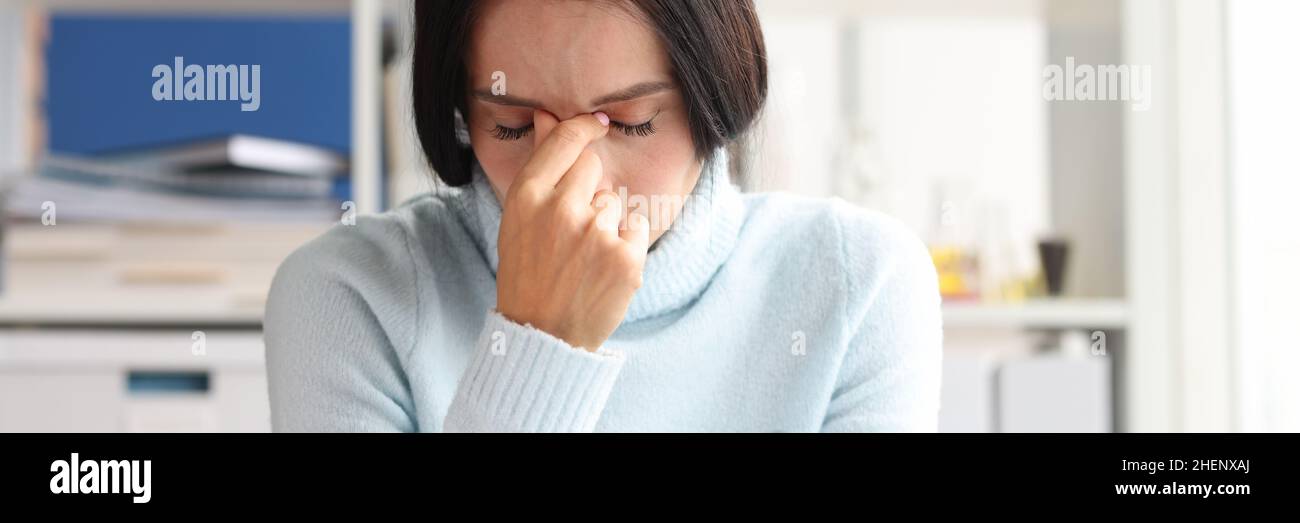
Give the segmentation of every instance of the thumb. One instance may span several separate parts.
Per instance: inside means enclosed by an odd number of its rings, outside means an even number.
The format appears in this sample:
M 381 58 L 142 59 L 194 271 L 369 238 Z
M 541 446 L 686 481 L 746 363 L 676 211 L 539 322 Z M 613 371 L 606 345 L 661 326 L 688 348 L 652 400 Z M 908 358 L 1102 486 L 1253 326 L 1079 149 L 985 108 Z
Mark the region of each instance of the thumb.
M 619 235 L 640 258 L 643 264 L 649 247 L 649 222 L 645 216 L 635 212 L 628 213 L 626 227 L 619 232 Z

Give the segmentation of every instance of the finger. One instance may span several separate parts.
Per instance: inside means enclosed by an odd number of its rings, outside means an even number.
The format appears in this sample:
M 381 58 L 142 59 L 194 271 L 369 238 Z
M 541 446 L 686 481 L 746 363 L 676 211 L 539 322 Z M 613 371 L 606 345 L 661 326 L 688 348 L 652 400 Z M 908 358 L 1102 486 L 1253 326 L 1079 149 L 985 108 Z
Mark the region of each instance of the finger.
M 534 138 L 534 150 L 538 147 L 558 123 L 558 118 L 547 111 L 539 109 L 535 109 L 533 114 Z
M 579 203 L 585 203 L 592 202 L 596 191 L 603 176 L 603 164 L 598 155 L 588 149 L 583 149 L 578 158 L 556 186 L 556 190 L 562 198 L 567 198 Z
M 616 193 L 608 190 L 601 190 L 593 196 L 592 204 L 598 211 L 596 218 L 596 227 L 603 231 L 609 231 L 617 233 L 619 224 L 622 218 L 623 208 L 622 202 Z
M 640 258 L 643 263 L 649 248 L 649 224 L 647 219 L 644 215 L 633 212 L 628 214 L 626 227 L 620 231 L 619 235 Z
M 608 130 L 608 117 L 602 113 L 598 113 L 603 119 L 593 114 L 584 114 L 562 122 L 555 122 L 555 117 L 546 111 L 534 110 L 535 147 L 530 158 L 521 171 L 518 181 L 529 183 L 539 183 L 549 187 L 554 187 L 573 164 L 588 144 L 604 136 Z

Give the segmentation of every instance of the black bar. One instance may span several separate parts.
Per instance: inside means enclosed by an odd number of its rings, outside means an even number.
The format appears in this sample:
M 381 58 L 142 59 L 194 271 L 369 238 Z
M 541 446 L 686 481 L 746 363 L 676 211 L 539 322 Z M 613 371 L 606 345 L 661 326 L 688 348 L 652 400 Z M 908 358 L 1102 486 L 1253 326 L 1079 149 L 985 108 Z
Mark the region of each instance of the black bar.
M 1297 497 L 1297 435 L 1225 434 L 1183 435 L 1178 434 L 802 435 L 273 435 L 85 435 L 11 434 L 0 436 L 0 501 L 5 507 L 24 506 L 113 508 L 131 512 L 200 507 L 234 510 L 269 503 L 326 511 L 349 505 L 368 508 L 426 503 L 453 503 L 469 495 L 508 504 L 518 497 L 561 500 L 600 495 L 613 499 L 714 497 L 744 496 L 748 503 L 843 504 L 864 511 L 876 504 L 895 505 L 908 501 L 952 508 L 968 502 L 981 513 L 998 514 L 1000 505 L 1023 507 L 1025 503 L 1063 503 L 1073 511 L 1122 506 L 1188 510 L 1287 504 Z M 149 502 L 133 503 L 133 493 L 51 493 L 52 465 L 61 460 L 70 464 L 74 452 L 83 467 L 86 461 L 149 460 Z M 1117 494 L 1116 485 L 1194 485 L 1250 489 L 1236 494 Z M 1172 460 L 1181 460 L 1184 470 L 1170 470 Z

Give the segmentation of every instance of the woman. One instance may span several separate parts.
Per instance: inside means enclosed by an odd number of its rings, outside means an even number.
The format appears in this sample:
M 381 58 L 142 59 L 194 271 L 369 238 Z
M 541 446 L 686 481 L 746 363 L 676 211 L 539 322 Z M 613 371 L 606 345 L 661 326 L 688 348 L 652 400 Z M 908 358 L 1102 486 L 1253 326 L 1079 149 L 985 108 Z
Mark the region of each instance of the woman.
M 731 184 L 724 147 L 747 131 L 765 103 L 767 73 L 763 39 L 752 2 L 745 0 L 470 0 L 416 4 L 413 93 L 418 137 L 433 168 L 449 188 L 416 199 L 392 211 L 338 227 L 297 250 L 277 272 L 264 325 L 275 430 L 342 431 L 932 431 L 937 425 L 941 331 L 936 276 L 924 245 L 895 221 L 841 204 L 777 194 L 742 194 Z

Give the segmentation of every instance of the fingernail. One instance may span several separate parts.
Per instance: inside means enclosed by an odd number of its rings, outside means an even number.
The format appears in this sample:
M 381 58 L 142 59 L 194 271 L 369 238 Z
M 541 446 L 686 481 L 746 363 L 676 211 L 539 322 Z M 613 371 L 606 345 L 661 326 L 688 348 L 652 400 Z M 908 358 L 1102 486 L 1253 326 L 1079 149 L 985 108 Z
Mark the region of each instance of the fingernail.
M 608 126 L 610 121 L 609 116 L 602 112 L 596 112 L 592 114 L 605 126 Z

